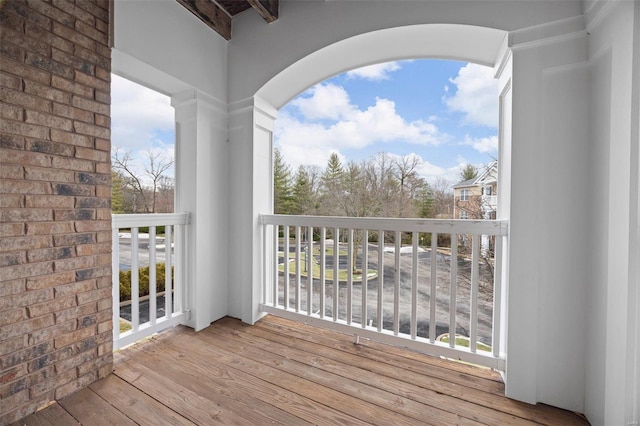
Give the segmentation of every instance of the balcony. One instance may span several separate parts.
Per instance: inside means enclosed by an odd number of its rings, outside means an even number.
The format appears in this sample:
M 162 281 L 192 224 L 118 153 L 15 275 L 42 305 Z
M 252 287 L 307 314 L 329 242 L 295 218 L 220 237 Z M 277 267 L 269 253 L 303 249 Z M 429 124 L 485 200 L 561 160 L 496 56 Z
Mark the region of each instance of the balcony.
M 251 327 L 231 318 L 221 319 L 199 333 L 181 325 L 130 347 L 115 354 L 114 374 L 20 421 L 19 425 L 120 424 L 386 424 L 427 424 L 442 425 L 465 424 L 518 425 L 588 425 L 583 418 L 570 412 L 544 405 L 534 406 L 504 398 L 504 386 L 498 374 L 488 369 L 428 356 L 366 340 L 354 345 L 351 336 L 306 325 L 269 315 Z

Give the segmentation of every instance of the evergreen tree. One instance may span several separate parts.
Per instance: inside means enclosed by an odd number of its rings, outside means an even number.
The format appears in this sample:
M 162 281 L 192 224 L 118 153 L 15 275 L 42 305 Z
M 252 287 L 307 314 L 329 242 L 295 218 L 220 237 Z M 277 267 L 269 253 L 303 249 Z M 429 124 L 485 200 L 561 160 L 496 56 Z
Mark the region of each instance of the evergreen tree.
M 302 215 L 311 214 L 315 209 L 315 202 L 312 184 L 309 172 L 302 164 L 298 169 L 295 178 L 295 182 L 293 190 L 292 214 Z
M 472 179 L 476 178 L 478 175 L 478 171 L 476 167 L 470 164 L 467 164 L 460 172 L 460 178 L 461 178 L 460 182 L 463 182 Z
M 279 214 L 291 214 L 292 212 L 293 203 L 291 183 L 292 178 L 290 168 L 285 162 L 278 148 L 274 148 L 274 162 L 273 166 L 274 180 L 274 213 Z
M 123 188 L 124 184 L 120 173 L 112 169 L 111 174 L 111 207 L 112 213 L 116 214 L 120 214 L 125 212 L 124 207 L 124 199 Z

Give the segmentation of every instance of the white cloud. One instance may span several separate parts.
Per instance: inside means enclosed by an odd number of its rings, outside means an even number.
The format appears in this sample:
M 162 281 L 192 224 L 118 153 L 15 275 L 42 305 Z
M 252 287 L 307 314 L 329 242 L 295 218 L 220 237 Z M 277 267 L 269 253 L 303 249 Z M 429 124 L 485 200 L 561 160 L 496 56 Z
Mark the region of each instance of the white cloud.
M 436 145 L 446 140 L 447 136 L 440 133 L 436 125 L 423 120 L 407 121 L 397 113 L 394 102 L 387 99 L 377 98 L 375 104 L 363 110 L 352 104 L 344 88 L 330 84 L 319 84 L 309 90 L 310 96 L 295 100 L 292 104 L 302 113 L 302 118 L 295 117 L 283 110 L 276 122 L 276 139 L 284 152 L 293 150 L 292 145 L 308 150 L 316 150 L 323 146 L 323 153 L 348 149 L 361 149 L 377 143 L 395 141 L 423 145 Z M 314 120 L 332 120 L 326 123 Z
M 112 121 L 112 144 L 126 150 L 136 151 L 148 149 L 158 144 L 161 132 L 172 132 L 175 125 L 174 111 L 170 104 L 169 97 L 112 74 L 112 109 L 111 113 Z M 161 140 L 163 144 L 174 144 L 173 136 L 170 140 Z
M 464 144 L 471 146 L 476 150 L 481 153 L 497 153 L 498 149 L 498 137 L 496 136 L 477 138 L 473 138 L 468 135 L 465 138 Z
M 482 125 L 490 127 L 497 128 L 498 124 L 498 81 L 493 77 L 493 68 L 470 63 L 460 69 L 458 75 L 449 81 L 457 87 L 454 95 L 450 96 L 445 95 L 442 99 L 451 110 L 461 112 L 465 114 L 465 122 L 471 124 Z M 448 87 L 445 87 L 445 93 L 449 93 Z
M 352 78 L 360 78 L 375 81 L 390 79 L 390 73 L 401 68 L 401 67 L 397 61 L 392 62 L 389 62 L 371 65 L 352 70 L 346 73 L 347 77 Z

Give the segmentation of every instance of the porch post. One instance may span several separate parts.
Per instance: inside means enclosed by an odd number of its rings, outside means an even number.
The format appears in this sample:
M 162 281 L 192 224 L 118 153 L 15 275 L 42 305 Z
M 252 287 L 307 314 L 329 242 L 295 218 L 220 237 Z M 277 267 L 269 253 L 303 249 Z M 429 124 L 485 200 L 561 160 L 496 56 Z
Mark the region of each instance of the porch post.
M 191 212 L 191 225 L 188 229 L 188 242 L 185 255 L 185 296 L 188 325 L 199 330 L 227 314 L 226 307 L 228 275 L 228 235 L 227 231 L 228 169 L 228 147 L 226 129 L 226 104 L 193 88 L 172 96 L 172 103 L 176 114 L 176 189 L 175 212 Z
M 230 234 L 230 256 L 229 263 L 231 283 L 229 287 L 229 315 L 240 318 L 245 322 L 252 324 L 260 318 L 259 305 L 262 296 L 263 270 L 263 253 L 262 234 L 259 223 L 259 214 L 273 214 L 272 154 L 274 123 L 277 111 L 268 104 L 255 97 L 230 105 L 229 119 L 230 161 L 230 200 L 229 204 Z

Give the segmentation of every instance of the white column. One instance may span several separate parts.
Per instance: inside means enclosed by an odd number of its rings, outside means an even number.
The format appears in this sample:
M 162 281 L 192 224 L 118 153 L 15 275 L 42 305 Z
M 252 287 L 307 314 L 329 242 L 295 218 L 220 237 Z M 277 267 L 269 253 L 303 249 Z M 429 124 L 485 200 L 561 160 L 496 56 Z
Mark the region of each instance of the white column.
M 187 317 L 189 325 L 198 330 L 206 327 L 213 321 L 227 315 L 228 249 L 228 156 L 226 105 L 218 100 L 193 89 L 173 95 L 172 103 L 176 113 L 176 193 L 175 212 L 191 212 L 191 225 L 188 231 L 188 244 L 185 255 L 186 308 L 190 310 Z
M 240 318 L 245 322 L 251 324 L 260 319 L 259 304 L 262 299 L 263 280 L 271 276 L 268 271 L 264 271 L 262 233 L 259 222 L 259 214 L 273 214 L 272 154 L 274 121 L 278 111 L 256 97 L 232 104 L 229 112 L 230 165 L 230 192 L 229 211 L 230 253 L 229 264 L 231 281 L 229 288 L 229 315 Z

